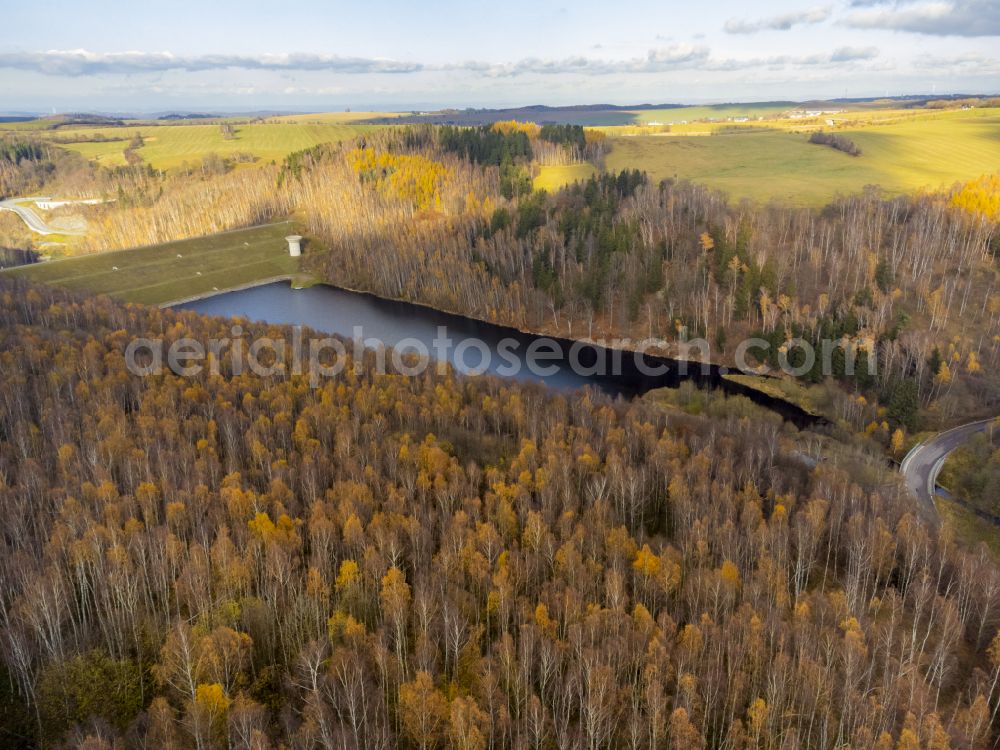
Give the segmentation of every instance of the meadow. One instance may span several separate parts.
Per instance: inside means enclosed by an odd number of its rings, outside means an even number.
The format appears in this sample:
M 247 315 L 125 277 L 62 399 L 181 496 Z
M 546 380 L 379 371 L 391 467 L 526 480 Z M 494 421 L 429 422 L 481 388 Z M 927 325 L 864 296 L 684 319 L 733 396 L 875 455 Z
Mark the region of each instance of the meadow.
M 695 181 L 727 193 L 734 200 L 748 199 L 757 202 L 779 201 L 802 206 L 822 206 L 838 196 L 853 193 L 875 184 L 891 195 L 924 190 L 939 190 L 1000 169 L 1000 109 L 984 109 L 894 118 L 889 124 L 862 124 L 872 113 L 853 113 L 834 132 L 855 142 L 864 152 L 856 158 L 833 149 L 809 143 L 806 134 L 787 129 L 789 120 L 766 132 L 720 133 L 699 136 L 667 135 L 618 136 L 609 128 L 612 150 L 605 161 L 609 170 L 640 168 L 656 180 L 672 178 Z
M 823 206 L 839 195 L 855 193 L 870 185 L 879 185 L 888 195 L 943 189 L 1000 169 L 1000 109 L 979 108 L 970 110 L 902 109 L 897 106 L 856 106 L 810 118 L 787 116 L 791 110 L 808 107 L 779 102 L 758 104 L 735 104 L 632 111 L 634 125 L 597 127 L 607 135 L 613 148 L 605 163 L 610 171 L 639 168 L 655 179 L 688 179 L 728 193 L 733 200 L 776 201 L 802 206 Z M 395 116 L 366 111 L 287 115 L 249 121 L 232 118 L 178 123 L 133 121 L 122 127 L 75 126 L 40 130 L 46 121 L 0 123 L 0 132 L 32 130 L 40 138 L 53 141 L 99 137 L 114 140 L 56 144 L 108 167 L 125 164 L 125 150 L 136 133 L 142 134 L 143 144 L 136 152 L 155 169 L 167 170 L 197 164 L 211 153 L 224 158 L 251 155 L 257 164 L 281 160 L 289 153 L 324 143 L 346 140 L 380 126 L 366 124 L 374 118 L 390 119 Z M 550 191 L 593 174 L 591 165 L 539 166 L 533 186 Z M 807 142 L 807 134 L 818 129 L 831 130 L 855 142 L 863 151 L 859 158 Z M 228 139 L 220 125 L 228 121 L 235 131 Z M 751 119 L 743 124 L 732 121 L 743 116 Z M 836 104 L 816 105 L 835 110 Z
M 122 301 L 155 305 L 280 276 L 295 275 L 299 269 L 299 259 L 290 257 L 283 237 L 296 231 L 291 221 L 266 225 L 158 245 L 50 261 L 6 270 L 0 273 L 94 294 L 106 294 Z
M 359 120 L 367 119 L 379 113 L 326 113 L 313 115 L 295 115 L 249 121 L 232 118 L 208 121 L 191 121 L 180 124 L 138 121 L 119 127 L 69 127 L 52 130 L 30 128 L 27 123 L 0 124 L 0 130 L 32 131 L 37 137 L 54 142 L 59 147 L 74 151 L 104 166 L 117 166 L 126 164 L 124 151 L 137 133 L 142 135 L 144 145 L 136 150 L 138 155 L 155 169 L 168 170 L 180 167 L 183 163 L 195 164 L 211 153 L 225 158 L 240 154 L 251 154 L 260 162 L 281 161 L 287 154 L 328 142 L 338 142 L 371 130 L 374 126 L 359 124 Z M 221 126 L 222 122 L 229 122 L 235 131 L 231 139 L 224 136 Z M 103 141 L 87 141 L 94 137 L 112 139 Z M 61 142 L 75 138 L 82 140 L 72 143 Z

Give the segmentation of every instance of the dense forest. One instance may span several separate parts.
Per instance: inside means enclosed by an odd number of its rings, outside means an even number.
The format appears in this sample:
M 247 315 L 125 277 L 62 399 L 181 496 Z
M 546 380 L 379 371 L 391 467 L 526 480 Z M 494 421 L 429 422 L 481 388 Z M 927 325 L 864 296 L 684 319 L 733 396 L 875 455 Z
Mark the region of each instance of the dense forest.
M 0 281 L 0 511 L 3 515 L 0 609 L 3 745 L 87 748 L 704 748 L 987 748 L 997 739 L 994 718 L 1000 705 L 1000 572 L 985 552 L 962 550 L 914 516 L 899 483 L 847 453 L 810 468 L 797 451 L 801 437 L 769 420 L 683 415 L 585 393 L 569 397 L 490 378 L 457 378 L 432 368 L 419 378 L 377 373 L 367 361 L 316 388 L 286 368 L 268 377 L 233 375 L 230 350 L 223 351 L 218 374 L 133 376 L 125 368 L 124 349 L 135 336 L 208 339 L 232 336 L 230 322 Z M 243 321 L 247 338 L 284 331 Z

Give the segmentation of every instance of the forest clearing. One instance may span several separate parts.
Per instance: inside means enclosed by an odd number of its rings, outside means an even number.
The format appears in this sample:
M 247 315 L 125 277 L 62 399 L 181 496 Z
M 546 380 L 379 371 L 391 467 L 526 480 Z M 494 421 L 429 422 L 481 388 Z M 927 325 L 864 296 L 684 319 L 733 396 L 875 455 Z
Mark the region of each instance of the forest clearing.
M 560 165 L 547 165 L 539 167 L 538 173 L 533 180 L 533 186 L 535 190 L 556 191 L 576 181 L 585 180 L 595 173 L 595 169 L 591 164 L 584 163 L 580 164 Z

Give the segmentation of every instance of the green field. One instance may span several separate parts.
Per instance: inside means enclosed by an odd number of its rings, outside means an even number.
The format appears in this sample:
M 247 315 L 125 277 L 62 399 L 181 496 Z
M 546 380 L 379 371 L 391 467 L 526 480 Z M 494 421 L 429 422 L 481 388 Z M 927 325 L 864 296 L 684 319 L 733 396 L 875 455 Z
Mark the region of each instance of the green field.
M 280 161 L 289 153 L 327 142 L 338 142 L 368 131 L 374 126 L 362 125 L 316 114 L 298 121 L 286 119 L 245 124 L 234 123 L 235 137 L 228 139 L 223 136 L 219 123 L 155 125 L 145 124 L 123 127 L 80 127 L 38 132 L 39 137 L 60 139 L 85 138 L 97 135 L 115 140 L 100 142 L 56 143 L 62 148 L 74 151 L 105 166 L 125 165 L 124 150 L 137 132 L 143 136 L 144 145 L 136 151 L 153 168 L 169 170 L 186 162 L 195 164 L 209 154 L 216 154 L 224 158 L 239 153 L 251 153 L 259 162 Z
M 69 144 L 61 147 L 79 153 L 87 159 L 98 163 L 104 166 L 119 166 L 127 164 L 123 153 L 129 142 L 127 138 L 119 140 L 104 142 L 88 142 Z
M 654 181 L 670 178 L 689 179 L 726 192 L 733 200 L 748 199 L 761 202 L 776 200 L 810 206 L 823 205 L 838 195 L 853 194 L 874 183 L 893 195 L 925 189 L 938 190 L 1000 169 L 1000 111 L 993 109 L 935 115 L 887 125 L 839 129 L 835 132 L 857 142 L 864 154 L 854 158 L 831 148 L 808 143 L 806 134 L 781 131 L 703 136 L 655 136 L 611 137 L 612 149 L 606 160 L 608 170 L 640 168 L 646 171 Z
M 25 278 L 34 282 L 57 285 L 94 294 L 107 294 L 123 301 L 158 304 L 247 284 L 277 276 L 292 275 L 298 272 L 300 259 L 289 257 L 284 237 L 293 232 L 294 226 L 289 222 L 272 224 L 154 246 L 63 259 L 10 269 L 1 273 Z
M 576 181 L 586 180 L 596 172 L 594 166 L 587 163 L 565 165 L 548 165 L 539 167 L 539 171 L 533 182 L 534 190 L 544 190 L 553 192 Z

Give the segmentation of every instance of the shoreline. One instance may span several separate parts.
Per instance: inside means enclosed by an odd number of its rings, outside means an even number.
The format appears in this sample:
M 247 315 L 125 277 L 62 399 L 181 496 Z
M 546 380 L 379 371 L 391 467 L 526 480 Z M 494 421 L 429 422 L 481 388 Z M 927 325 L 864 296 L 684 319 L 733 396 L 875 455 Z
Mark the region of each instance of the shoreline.
M 786 420 L 809 422 L 815 425 L 833 424 L 826 416 L 812 413 L 794 402 L 725 378 L 730 371 L 740 372 L 725 365 L 697 360 L 686 360 L 646 350 L 644 354 L 669 361 L 669 367 L 674 368 L 685 361 L 693 371 L 684 378 L 704 383 L 700 387 L 717 387 L 729 394 L 744 396 L 777 413 Z M 614 347 L 610 341 L 598 341 L 588 338 L 568 338 L 564 336 L 524 329 L 438 308 L 425 303 L 383 296 L 367 291 L 318 280 L 313 275 L 301 274 L 308 277 L 312 282 L 303 287 L 290 286 L 294 289 L 322 285 L 330 288 L 387 302 L 415 306 L 437 314 L 449 316 L 492 326 L 525 336 L 551 339 L 565 343 L 580 343 L 633 355 L 640 353 L 636 349 L 619 345 Z M 285 281 L 294 284 L 297 274 L 284 274 L 223 289 L 215 290 L 160 304 L 159 309 L 167 309 L 190 302 L 207 299 L 227 293 L 242 291 Z M 797 413 L 793 420 L 790 413 Z
M 256 280 L 235 286 L 222 289 L 216 289 L 182 298 L 157 304 L 156 307 L 160 309 L 166 309 L 188 303 L 207 299 L 227 293 L 242 291 L 283 281 L 287 281 L 291 282 L 295 280 L 295 275 L 291 274 L 284 274 L 280 275 Z
M 640 353 L 637 349 L 622 345 L 624 341 L 636 341 L 629 336 L 618 339 L 594 339 L 588 336 L 579 337 L 568 334 L 556 334 L 485 319 L 457 311 L 436 307 L 427 303 L 383 295 L 341 284 L 336 284 L 322 280 L 310 274 L 301 274 L 314 280 L 309 286 L 321 285 L 355 294 L 368 296 L 378 300 L 415 306 L 434 313 L 443 314 L 505 329 L 524 335 L 580 343 L 610 349 L 616 349 L 628 354 Z M 285 274 L 254 281 L 232 287 L 207 292 L 157 304 L 157 308 L 164 309 L 189 302 L 206 299 L 226 293 L 240 291 L 286 280 L 294 281 L 296 274 Z M 699 366 L 718 370 L 724 368 L 734 372 L 739 372 L 737 368 L 716 362 L 696 359 L 684 360 L 678 356 L 655 346 L 641 352 L 648 355 L 672 360 L 676 362 L 686 362 L 691 366 Z M 611 346 L 612 341 L 620 342 L 618 346 Z

